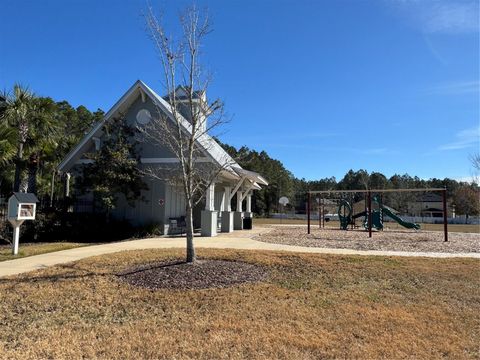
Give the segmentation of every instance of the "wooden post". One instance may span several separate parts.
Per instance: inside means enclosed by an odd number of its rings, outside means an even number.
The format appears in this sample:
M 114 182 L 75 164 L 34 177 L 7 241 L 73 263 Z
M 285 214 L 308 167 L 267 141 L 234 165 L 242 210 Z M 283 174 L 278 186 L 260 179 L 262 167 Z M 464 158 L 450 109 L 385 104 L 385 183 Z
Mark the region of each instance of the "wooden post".
M 445 188 L 442 193 L 443 197 L 443 211 L 444 231 L 444 241 L 447 242 L 448 242 L 448 227 L 447 222 L 448 222 L 447 203 L 447 192 L 446 188 Z
M 319 199 L 318 206 L 319 222 L 319 228 L 321 228 L 321 199 L 319 196 L 318 201 Z
M 325 228 L 325 204 L 323 201 L 322 206 L 322 228 Z
M 371 197 L 371 193 L 372 192 L 368 191 L 368 222 L 369 238 L 373 237 L 372 236 L 372 210 Z
M 307 218 L 308 230 L 308 234 L 312 233 L 310 231 L 310 192 L 308 192 L 307 195 Z
M 352 216 L 350 226 L 351 224 L 351 230 L 354 230 L 354 221 L 353 217 L 354 213 L 354 201 L 352 193 L 350 196 L 350 204 L 352 209 L 351 216 Z

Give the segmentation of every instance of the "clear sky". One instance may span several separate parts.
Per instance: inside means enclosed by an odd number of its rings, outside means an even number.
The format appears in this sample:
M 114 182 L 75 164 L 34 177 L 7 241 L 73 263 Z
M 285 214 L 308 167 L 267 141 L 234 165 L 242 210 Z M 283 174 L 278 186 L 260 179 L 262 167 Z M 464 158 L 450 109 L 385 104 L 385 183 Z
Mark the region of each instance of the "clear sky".
M 237 147 L 243 145 L 258 150 L 266 150 L 271 156 L 280 160 L 298 177 L 313 179 L 332 176 L 340 177 L 351 168 L 382 172 L 388 176 L 398 173 L 407 173 L 425 178 L 438 177 L 464 178 L 471 175 L 469 155 L 479 151 L 480 124 L 479 95 L 479 1 L 381 0 L 374 1 L 346 0 L 291 1 L 271 0 L 215 1 L 197 1 L 197 5 L 208 7 L 214 30 L 206 42 L 204 62 L 216 77 L 208 96 L 223 98 L 232 120 L 223 130 L 222 140 Z M 136 79 L 141 79 L 162 95 L 161 73 L 153 46 L 146 34 L 142 14 L 147 6 L 144 0 L 60 1 L 30 1 L 0 0 L 0 89 L 10 89 L 15 82 L 26 84 L 38 94 L 68 101 L 75 106 L 82 104 L 93 110 L 100 108 L 108 110 Z M 152 1 L 153 6 L 166 12 L 166 22 L 172 23 L 187 1 Z

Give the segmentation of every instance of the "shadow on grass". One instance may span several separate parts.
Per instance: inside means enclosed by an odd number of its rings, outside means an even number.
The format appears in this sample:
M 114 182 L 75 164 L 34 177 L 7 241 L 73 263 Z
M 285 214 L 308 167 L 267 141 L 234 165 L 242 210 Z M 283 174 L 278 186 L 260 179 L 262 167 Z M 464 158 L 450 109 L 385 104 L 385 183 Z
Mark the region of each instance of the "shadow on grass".
M 66 280 L 79 279 L 93 277 L 105 277 L 116 276 L 118 277 L 132 275 L 145 271 L 171 267 L 186 264 L 186 261 L 181 260 L 160 264 L 154 264 L 138 266 L 136 268 L 118 272 L 115 271 L 111 272 L 96 272 L 89 269 L 82 268 L 74 264 L 63 264 L 52 267 L 54 269 L 71 270 L 77 272 L 84 272 L 80 274 L 74 273 L 64 273 L 40 276 L 30 276 L 28 273 L 17 278 L 0 278 L 0 284 L 30 283 L 45 282 L 54 282 Z
M 133 270 L 129 270 L 114 274 L 114 275 L 119 276 L 126 276 L 135 274 L 146 271 L 172 267 L 184 264 L 188 264 L 187 263 L 186 261 L 177 260 L 179 261 L 174 261 L 162 264 L 160 264 L 146 265 L 135 268 Z

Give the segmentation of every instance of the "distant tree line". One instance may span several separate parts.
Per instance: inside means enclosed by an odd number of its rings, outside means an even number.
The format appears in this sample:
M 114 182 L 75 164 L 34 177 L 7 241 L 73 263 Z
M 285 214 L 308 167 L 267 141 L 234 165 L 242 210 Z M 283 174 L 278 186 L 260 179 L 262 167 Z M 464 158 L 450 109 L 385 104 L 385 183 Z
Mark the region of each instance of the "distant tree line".
M 66 101 L 55 101 L 48 97 L 38 97 L 27 88 L 15 84 L 11 92 L 0 95 L 0 195 L 6 196 L 14 189 L 33 192 L 42 197 L 48 197 L 51 192 L 52 178 L 59 163 L 64 157 L 96 123 L 103 118 L 104 113 L 100 108 L 93 112 L 81 105 L 75 108 Z M 243 168 L 260 173 L 268 180 L 269 186 L 254 192 L 252 206 L 255 213 L 264 216 L 279 211 L 279 198 L 285 196 L 289 198 L 291 206 L 300 211 L 305 209 L 306 191 L 323 190 L 375 189 L 423 188 L 431 187 L 447 189 L 448 201 L 456 206 L 457 214 L 479 215 L 479 184 L 456 181 L 448 178 L 440 179 L 434 178 L 427 180 L 405 174 L 396 174 L 388 178 L 380 172 L 368 172 L 364 170 L 349 170 L 342 179 L 338 180 L 333 176 L 314 180 L 297 179 L 279 160 L 271 158 L 265 151 L 257 151 L 244 146 L 238 148 L 220 143 L 224 148 Z M 416 194 L 410 193 L 394 193 L 386 195 L 386 201 L 398 210 L 403 210 Z M 57 197 L 61 191 L 60 181 L 55 181 L 53 191 Z M 363 195 L 357 194 L 355 200 L 361 200 Z M 111 150 L 118 152 L 119 148 Z
M 253 209 L 257 214 L 267 216 L 273 212 L 279 211 L 279 197 L 286 196 L 290 201 L 290 205 L 300 212 L 305 211 L 307 191 L 344 190 L 373 189 L 433 188 L 446 188 L 448 202 L 455 206 L 457 214 L 466 215 L 478 215 L 480 211 L 480 190 L 478 184 L 458 181 L 447 178 L 442 179 L 432 178 L 427 180 L 405 174 L 396 174 L 388 178 L 380 172 L 368 172 L 362 169 L 357 171 L 349 170 L 339 182 L 335 177 L 328 177 L 317 180 L 298 179 L 278 160 L 272 158 L 264 151 L 258 152 L 244 146 L 238 149 L 222 143 L 225 150 L 238 161 L 240 165 L 246 169 L 260 173 L 268 180 L 269 186 L 253 193 Z M 415 199 L 418 194 L 413 193 L 386 193 L 383 200 L 398 210 L 407 211 L 407 204 Z M 354 195 L 353 201 L 363 200 L 363 196 L 360 192 Z

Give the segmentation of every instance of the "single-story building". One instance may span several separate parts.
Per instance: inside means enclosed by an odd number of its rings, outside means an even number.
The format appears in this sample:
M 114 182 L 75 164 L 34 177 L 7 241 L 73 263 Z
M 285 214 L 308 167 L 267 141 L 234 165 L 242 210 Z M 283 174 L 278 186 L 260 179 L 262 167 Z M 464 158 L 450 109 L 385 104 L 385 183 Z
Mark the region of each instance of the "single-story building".
M 243 217 L 252 218 L 251 206 L 252 192 L 269 184 L 260 174 L 243 169 L 212 137 L 205 133 L 198 138 L 196 145 L 202 150 L 204 157 L 196 160 L 214 164 L 221 170 L 206 191 L 204 202 L 194 210 L 194 226 L 201 227 L 203 236 L 215 236 L 217 231 L 230 232 L 234 229 L 243 229 Z M 108 120 L 121 114 L 129 126 L 138 127 L 146 126 L 153 117 L 162 116 L 174 122 L 172 110 L 167 100 L 156 93 L 139 79 L 131 87 L 79 143 L 67 154 L 58 167 L 66 180 L 66 194 L 69 195 L 69 179 L 81 173 L 81 166 L 93 161 L 86 155 L 101 149 L 104 125 Z M 132 207 L 125 201 L 119 200 L 112 214 L 116 219 L 125 219 L 135 225 L 154 223 L 158 224 L 166 234 L 171 232 L 175 222 L 185 216 L 185 198 L 180 188 L 171 184 L 171 182 L 144 176 L 144 180 L 149 189 L 143 192 L 143 196 L 146 201 L 137 200 Z M 157 167 L 168 166 L 179 166 L 179 160 L 168 147 L 146 142 L 141 144 L 139 155 L 141 166 Z M 79 201 L 73 207 L 73 211 L 84 211 L 86 202 L 92 199 L 92 194 L 81 195 L 78 191 L 75 196 Z M 186 132 L 190 131 L 188 112 L 178 109 L 182 115 L 182 126 Z M 236 196 L 236 208 L 232 211 L 232 201 Z
M 415 201 L 410 201 L 408 204 L 408 211 L 410 215 L 424 217 L 436 217 L 440 218 L 443 217 L 443 200 L 442 196 L 436 193 L 426 193 L 418 196 Z M 454 215 L 452 209 L 451 204 L 447 204 L 447 212 L 449 217 Z

